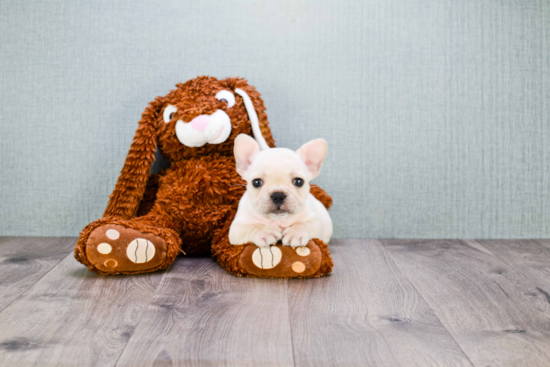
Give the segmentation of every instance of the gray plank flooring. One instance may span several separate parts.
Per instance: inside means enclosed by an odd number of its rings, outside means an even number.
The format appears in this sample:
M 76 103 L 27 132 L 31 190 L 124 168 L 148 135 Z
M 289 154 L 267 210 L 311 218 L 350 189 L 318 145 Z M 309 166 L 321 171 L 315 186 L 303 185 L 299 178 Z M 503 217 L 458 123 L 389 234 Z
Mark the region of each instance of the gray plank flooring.
M 44 238 L 38 239 L 30 237 L 3 237 L 0 242 L 0 311 L 7 307 L 12 302 L 47 273 L 56 265 L 67 256 L 74 246 L 74 240 L 65 238 Z
M 14 301 L 0 313 L 0 366 L 114 366 L 153 297 L 157 286 L 163 275 L 162 273 L 129 277 L 105 277 L 91 273 L 74 259 L 71 249 L 70 254 L 51 271 Z
M 532 297 L 538 291 L 535 282 L 503 261 L 476 241 L 455 241 L 383 240 L 398 265 L 425 299 L 465 353 L 476 366 L 550 366 L 550 313 L 541 297 Z
M 0 366 L 480 366 L 550 366 L 550 240 L 495 241 L 445 240 L 335 240 L 330 245 L 336 266 L 331 277 L 306 280 L 276 280 L 237 278 L 225 272 L 210 258 L 180 258 L 166 271 L 136 276 L 101 276 L 89 272 L 72 257 L 75 238 L 0 238 Z
M 545 313 L 550 313 L 550 247 L 546 246 L 544 241 L 537 240 L 484 240 L 479 242 L 497 256 L 521 273 L 527 276 L 535 286 L 535 291 L 531 292 L 527 292 L 523 295 L 537 302 L 533 302 Z
M 305 366 L 472 366 L 454 340 L 410 282 L 404 277 L 380 242 L 375 240 L 334 240 L 331 246 L 334 260 L 337 265 L 332 276 L 317 280 L 292 280 L 289 287 L 290 311 L 296 365 Z
M 213 366 L 293 366 L 292 345 L 289 323 L 286 280 L 277 279 L 273 280 L 235 277 L 226 272 L 212 259 L 181 258 L 164 277 L 154 298 L 119 361 L 118 366 L 156 366 L 160 365 Z

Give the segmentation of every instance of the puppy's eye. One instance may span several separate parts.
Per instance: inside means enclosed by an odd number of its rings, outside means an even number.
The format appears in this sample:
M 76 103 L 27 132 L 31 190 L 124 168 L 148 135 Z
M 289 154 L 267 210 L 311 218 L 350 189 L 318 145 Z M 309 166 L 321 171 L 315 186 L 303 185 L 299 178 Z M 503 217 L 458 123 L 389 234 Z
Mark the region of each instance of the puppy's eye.
M 304 180 L 300 178 L 296 178 L 293 180 L 293 184 L 298 187 L 302 187 L 304 183 Z
M 172 105 L 168 105 L 165 109 L 163 114 L 163 118 L 165 123 L 169 123 L 172 119 L 175 113 L 176 111 L 177 113 L 177 109 L 176 107 Z
M 227 107 L 230 108 L 234 106 L 235 102 L 235 98 L 234 94 L 227 90 L 222 90 L 217 93 L 215 97 L 220 101 L 223 101 L 227 103 Z
M 262 186 L 263 185 L 263 181 L 260 179 L 254 179 L 252 182 L 253 187 L 258 188 Z

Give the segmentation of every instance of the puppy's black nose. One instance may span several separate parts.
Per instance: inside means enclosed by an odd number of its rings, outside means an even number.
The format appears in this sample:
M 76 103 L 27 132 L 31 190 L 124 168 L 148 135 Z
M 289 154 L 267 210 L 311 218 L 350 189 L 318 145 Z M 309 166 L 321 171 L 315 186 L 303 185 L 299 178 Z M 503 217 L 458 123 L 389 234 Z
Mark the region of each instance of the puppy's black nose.
M 286 195 L 282 192 L 274 192 L 271 196 L 272 201 L 276 204 L 279 205 L 281 205 L 284 201 L 286 197 Z

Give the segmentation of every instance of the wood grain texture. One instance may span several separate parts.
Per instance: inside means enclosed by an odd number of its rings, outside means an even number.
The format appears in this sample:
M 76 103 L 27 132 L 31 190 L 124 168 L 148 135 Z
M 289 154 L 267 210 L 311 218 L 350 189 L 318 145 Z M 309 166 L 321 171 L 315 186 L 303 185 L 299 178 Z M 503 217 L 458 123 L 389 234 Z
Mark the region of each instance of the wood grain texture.
M 0 366 L 113 366 L 143 315 L 144 310 L 154 296 L 155 289 L 163 276 L 162 272 L 138 276 L 103 276 L 92 273 L 76 261 L 71 253 L 44 277 L 0 313 Z
M 0 311 L 5 308 L 67 256 L 71 252 L 76 240 L 75 238 L 47 238 L 25 237 L 2 237 L 0 241 Z
M 475 366 L 550 366 L 550 314 L 544 304 L 545 300 L 534 296 L 537 292 L 536 285 L 527 277 L 500 259 L 476 241 L 438 240 L 382 240 L 400 268 L 421 294 Z
M 538 240 L 478 240 L 478 242 L 485 247 L 502 260 L 530 279 L 531 283 L 535 285 L 535 292 L 525 293 L 525 295 L 533 300 L 535 305 L 541 308 L 543 313 L 550 313 L 550 241 Z
M 288 312 L 286 280 L 268 279 L 238 278 L 226 272 L 211 258 L 188 258 L 182 257 L 174 264 L 163 279 L 152 302 L 118 362 L 117 366 L 249 366 L 293 366 L 292 347 Z
M 550 366 L 550 244 L 549 240 L 492 241 L 378 240 L 332 240 L 331 250 L 336 264 L 333 275 L 325 278 L 304 280 L 281 280 L 238 278 L 227 273 L 210 258 L 179 258 L 169 271 L 135 276 L 100 276 L 90 272 L 74 260 L 72 252 L 56 265 L 56 260 L 72 247 L 75 239 L 29 238 L 0 238 L 0 290 L 12 299 L 0 312 L 0 366 L 367 366 Z
M 304 281 L 296 280 L 289 281 L 289 298 L 295 362 L 295 366 L 471 366 L 471 364 L 450 335 L 415 289 L 402 274 L 380 242 L 375 240 L 332 240 L 331 251 L 335 264 L 334 273 L 329 277 Z

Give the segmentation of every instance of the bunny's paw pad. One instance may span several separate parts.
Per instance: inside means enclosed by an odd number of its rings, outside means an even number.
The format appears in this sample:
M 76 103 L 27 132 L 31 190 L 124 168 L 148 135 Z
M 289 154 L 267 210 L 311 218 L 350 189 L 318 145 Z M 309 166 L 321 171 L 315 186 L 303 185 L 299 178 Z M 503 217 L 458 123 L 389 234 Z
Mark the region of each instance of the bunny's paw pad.
M 90 235 L 86 244 L 86 254 L 89 261 L 101 272 L 113 274 L 122 273 L 128 274 L 133 272 L 138 273 L 145 272 L 151 269 L 157 268 L 166 260 L 167 244 L 163 239 L 150 233 L 143 233 L 135 229 L 127 228 L 121 225 L 110 224 L 106 224 L 95 229 Z
M 321 265 L 322 254 L 319 248 L 314 241 L 310 241 L 306 246 L 294 248 L 287 246 L 283 246 L 279 244 L 267 247 L 258 247 L 252 244 L 246 246 L 241 254 L 240 261 L 241 265 L 248 274 L 259 277 L 268 278 L 286 278 L 307 277 L 316 273 L 319 269 Z

